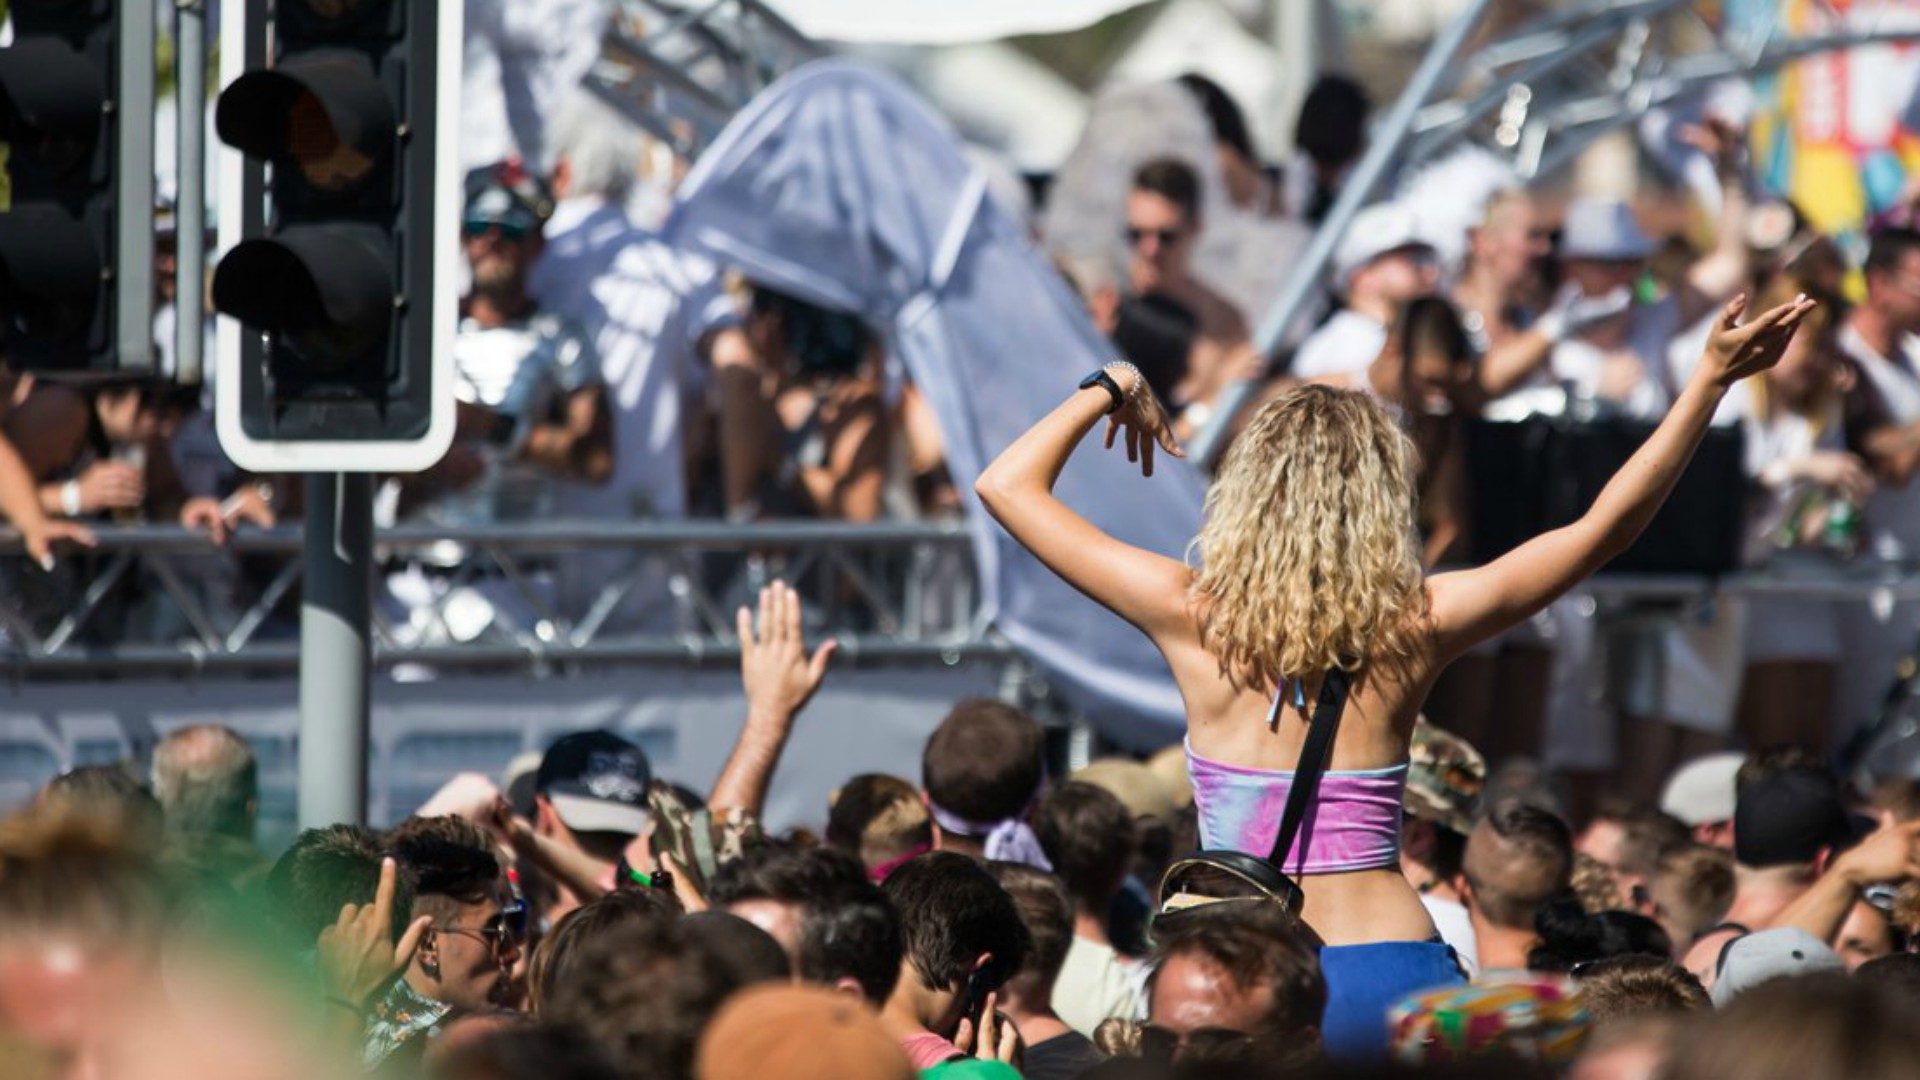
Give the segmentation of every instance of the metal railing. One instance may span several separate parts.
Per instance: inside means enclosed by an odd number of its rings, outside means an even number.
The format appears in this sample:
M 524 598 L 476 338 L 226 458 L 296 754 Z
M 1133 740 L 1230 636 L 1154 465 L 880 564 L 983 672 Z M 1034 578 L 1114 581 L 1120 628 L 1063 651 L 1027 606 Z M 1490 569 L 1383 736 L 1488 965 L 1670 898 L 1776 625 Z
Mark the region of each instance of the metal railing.
M 995 633 L 976 584 L 969 537 L 962 523 L 875 523 L 559 522 L 481 527 L 405 526 L 376 536 L 375 662 L 383 666 L 550 669 L 569 665 L 718 663 L 738 658 L 734 611 L 776 577 L 793 583 L 806 598 L 810 634 L 837 636 L 845 661 L 956 663 L 972 657 L 1008 657 L 1012 651 Z M 0 667 L 25 678 L 291 669 L 299 657 L 292 631 L 301 576 L 299 527 L 240 532 L 221 548 L 194 531 L 156 526 L 102 529 L 92 552 L 64 551 L 52 576 L 28 565 L 12 532 L 1 532 Z

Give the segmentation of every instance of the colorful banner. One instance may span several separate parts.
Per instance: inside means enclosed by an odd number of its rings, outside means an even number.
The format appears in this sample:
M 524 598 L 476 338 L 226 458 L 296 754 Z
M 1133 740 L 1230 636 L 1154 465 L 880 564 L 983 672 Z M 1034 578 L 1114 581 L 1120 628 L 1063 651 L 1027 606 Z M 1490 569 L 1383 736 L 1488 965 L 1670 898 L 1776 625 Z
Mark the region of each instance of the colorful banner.
M 1818 229 L 1837 236 L 1858 235 L 1870 217 L 1896 204 L 1920 169 L 1920 137 L 1911 125 L 1916 76 L 1920 76 L 1920 46 L 1872 45 L 1810 57 L 1754 82 L 1759 107 L 1754 119 L 1754 155 L 1769 188 L 1790 198 Z M 1737 32 L 1786 39 L 1920 28 L 1920 0 L 1731 0 L 1726 17 Z

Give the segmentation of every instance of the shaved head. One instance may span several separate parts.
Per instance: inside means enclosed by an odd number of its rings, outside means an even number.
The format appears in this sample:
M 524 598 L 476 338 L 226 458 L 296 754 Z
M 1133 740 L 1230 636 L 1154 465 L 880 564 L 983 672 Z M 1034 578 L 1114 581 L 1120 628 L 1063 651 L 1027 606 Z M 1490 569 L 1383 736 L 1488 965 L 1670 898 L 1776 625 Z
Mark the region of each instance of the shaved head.
M 1552 813 L 1517 801 L 1501 802 L 1476 825 L 1467 841 L 1463 865 L 1474 905 L 1493 924 L 1511 929 L 1532 930 L 1535 913 L 1548 899 L 1569 886 L 1572 862 L 1572 838 L 1568 826 Z

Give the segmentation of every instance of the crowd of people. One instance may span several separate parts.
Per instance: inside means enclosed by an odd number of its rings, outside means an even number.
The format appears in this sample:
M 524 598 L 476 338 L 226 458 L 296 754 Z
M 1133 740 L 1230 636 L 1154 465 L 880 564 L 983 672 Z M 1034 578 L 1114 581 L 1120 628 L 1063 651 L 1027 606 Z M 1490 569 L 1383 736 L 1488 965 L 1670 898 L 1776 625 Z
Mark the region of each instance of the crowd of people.
M 1273 358 L 1256 351 L 1248 314 L 1196 265 L 1216 188 L 1240 212 L 1319 222 L 1364 143 L 1365 95 L 1338 79 L 1308 95 L 1297 168 L 1273 176 L 1226 95 L 1198 77 L 1180 81 L 1217 140 L 1217 161 L 1153 153 L 1133 164 L 1109 262 L 1064 252 L 1060 267 L 1118 353 L 976 478 L 969 498 L 1051 570 L 1146 634 L 1164 655 L 1188 714 L 1184 743 L 1063 773 L 1036 721 L 1003 701 L 960 701 L 927 739 L 917 775 L 849 776 L 806 829 L 768 830 L 761 813 L 784 748 L 833 663 L 832 641 L 809 648 L 801 594 L 777 582 L 739 615 L 743 699 L 737 741 L 718 778 L 664 777 L 620 734 L 581 730 L 493 777 L 464 773 L 390 829 L 344 822 L 306 830 L 282 853 L 254 846 L 258 769 L 244 739 L 212 724 L 165 732 L 145 773 L 114 765 L 72 769 L 0 824 L 0 1052 L 24 1077 L 422 1075 L 449 1080 L 644 1078 L 1572 1075 L 1591 1080 L 1920 1076 L 1920 781 L 1857 790 L 1832 764 L 1920 633 L 1920 604 L 1753 599 L 1662 630 L 1623 688 L 1619 732 L 1592 706 L 1593 612 L 1563 597 L 1641 537 L 1714 429 L 1739 432 L 1745 564 L 1908 559 L 1920 536 L 1910 478 L 1920 451 L 1920 233 L 1908 219 L 1876 222 L 1849 305 L 1848 260 L 1792 206 L 1751 193 L 1741 126 L 1710 118 L 1689 139 L 1720 180 L 1712 220 L 1650 236 L 1633 203 L 1483 183 L 1438 217 L 1411 194 L 1366 209 L 1339 245 L 1324 317 Z M 467 175 L 460 233 L 467 274 L 454 349 L 459 435 L 436 468 L 387 482 L 386 517 L 454 526 L 557 520 L 944 517 L 963 507 L 929 410 L 873 328 L 677 251 L 633 215 L 641 138 L 602 105 L 556 116 L 540 162 L 502 160 Z M 174 521 L 213 535 L 299 516 L 299 493 L 282 478 L 239 475 L 209 448 L 198 393 L 131 377 L 81 386 L 20 376 L 0 388 L 0 502 L 42 571 L 95 520 Z M 1491 554 L 1474 537 L 1477 423 L 1634 424 L 1638 448 L 1568 524 Z M 1153 469 L 1211 424 L 1231 427 L 1192 563 L 1127 546 L 1053 495 L 1061 469 L 1104 421 L 1106 447 Z M 402 617 L 468 587 L 458 545 L 393 558 L 381 586 Z M 551 565 L 533 585 L 564 591 L 609 579 L 598 553 Z M 504 587 L 469 637 L 512 615 Z M 31 601 L 37 571 L 23 564 L 7 584 Z M 1253 404 L 1228 416 L 1229 389 L 1249 382 Z M 463 636 L 434 618 L 412 632 Z
M 1443 982 L 1375 1001 L 1365 988 L 1406 975 L 1390 944 L 1339 947 L 1330 938 L 1398 919 L 1391 903 L 1305 919 L 1274 902 L 1221 902 L 1177 912 L 1157 902 L 1159 879 L 1191 849 L 1209 843 L 1209 779 L 1178 746 L 1145 760 L 1110 757 L 1055 779 L 1040 726 L 997 700 L 960 701 L 927 739 L 917 776 L 849 776 L 808 828 L 770 832 L 759 812 L 785 743 L 831 666 L 833 646 L 806 647 L 797 595 L 776 585 L 744 620 L 743 717 L 733 754 L 705 794 L 656 774 L 642 749 L 605 730 L 573 733 L 495 777 L 456 775 L 417 812 L 384 831 L 346 823 L 305 830 L 277 857 L 254 846 L 258 770 L 245 740 L 219 725 L 184 725 L 160 739 L 144 776 L 117 765 L 73 769 L 0 824 L 0 1037 L 12 1077 L 424 1076 L 451 1080 L 841 1077 L 1553 1076 L 1594 1080 L 1920 1076 L 1920 781 L 1851 792 L 1818 756 L 1795 749 L 1705 757 L 1670 776 L 1658 805 L 1616 799 L 1575 820 L 1564 791 L 1535 771 L 1493 767 L 1466 741 L 1421 719 L 1412 737 L 1393 874 L 1404 883 L 1453 970 Z

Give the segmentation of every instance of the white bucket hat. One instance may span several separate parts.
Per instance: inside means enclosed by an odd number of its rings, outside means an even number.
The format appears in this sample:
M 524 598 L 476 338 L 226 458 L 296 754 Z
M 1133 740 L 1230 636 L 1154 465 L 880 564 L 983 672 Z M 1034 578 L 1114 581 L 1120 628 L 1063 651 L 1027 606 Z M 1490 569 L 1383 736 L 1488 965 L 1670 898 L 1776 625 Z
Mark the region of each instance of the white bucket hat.
M 1337 284 L 1343 290 L 1350 285 L 1353 275 L 1372 261 L 1393 251 L 1416 247 L 1432 249 L 1434 245 L 1421 229 L 1418 215 L 1411 208 L 1387 201 L 1367 207 L 1354 216 L 1336 251 L 1335 268 Z

